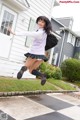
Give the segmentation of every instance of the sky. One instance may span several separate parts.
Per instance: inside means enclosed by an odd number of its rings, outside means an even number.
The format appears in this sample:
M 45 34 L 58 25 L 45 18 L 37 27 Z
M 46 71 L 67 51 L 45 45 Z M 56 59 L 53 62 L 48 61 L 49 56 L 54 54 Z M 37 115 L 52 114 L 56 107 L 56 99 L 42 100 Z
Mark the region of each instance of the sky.
M 60 1 L 60 0 L 56 0 L 61 4 L 59 5 L 61 6 L 54 7 L 52 12 L 52 16 L 55 18 L 66 17 L 73 17 L 74 20 L 72 30 L 80 33 L 80 3 L 60 3 Z M 76 1 L 80 2 L 80 0 L 61 0 L 63 1 L 68 1 L 66 2 L 71 1 L 73 2 Z

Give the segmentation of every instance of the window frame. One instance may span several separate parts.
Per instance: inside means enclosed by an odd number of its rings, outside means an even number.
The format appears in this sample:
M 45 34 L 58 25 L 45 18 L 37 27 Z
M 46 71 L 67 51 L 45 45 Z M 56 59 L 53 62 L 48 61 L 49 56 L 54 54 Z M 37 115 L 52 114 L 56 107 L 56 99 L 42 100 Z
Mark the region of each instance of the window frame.
M 68 59 L 70 58 L 68 56 L 64 54 L 63 59 L 64 62 L 67 58 Z
M 28 31 L 34 31 L 36 27 L 36 25 L 35 18 L 34 20 L 31 16 L 30 18 L 28 27 Z M 31 47 L 31 46 L 33 42 L 33 38 L 31 37 L 26 37 L 25 43 L 25 47 L 29 47 L 27 48 Z M 30 25 L 32 24 L 32 26 Z M 32 22 L 33 22 L 34 23 L 32 23 Z
M 68 34 L 67 43 L 69 43 L 73 45 L 74 47 L 75 43 L 76 37 L 72 34 L 69 32 Z M 74 38 L 74 39 L 73 40 L 73 38 Z
M 53 53 L 52 64 L 57 65 L 57 62 L 59 53 L 57 52 L 55 53 Z
M 6 35 L 10 36 L 10 32 L 6 29 L 9 27 L 13 27 L 12 26 L 14 19 L 14 15 L 8 11 L 6 10 L 4 10 L 3 18 L 1 24 L 0 28 L 0 32 Z M 4 16 L 5 14 L 6 11 L 6 17 Z M 8 18 L 8 14 L 10 18 L 8 19 L 7 16 Z M 10 20 L 10 19 L 12 20 L 12 24 Z M 13 20 L 12 18 L 13 16 Z M 4 25 L 3 23 L 4 21 Z M 3 26 L 3 30 L 2 28 Z M 5 17 L 5 18 L 4 19 L 4 17 Z
M 76 47 L 80 47 L 80 40 L 77 39 L 76 42 Z
M 70 32 L 68 34 L 67 43 L 71 43 L 72 35 Z

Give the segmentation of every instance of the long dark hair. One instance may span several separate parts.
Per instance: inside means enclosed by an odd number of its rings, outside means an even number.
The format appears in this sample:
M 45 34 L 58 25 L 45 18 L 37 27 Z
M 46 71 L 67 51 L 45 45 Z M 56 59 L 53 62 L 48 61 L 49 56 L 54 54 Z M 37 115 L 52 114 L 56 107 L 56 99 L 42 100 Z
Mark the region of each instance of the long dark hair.
M 36 23 L 38 23 L 39 20 L 43 20 L 45 22 L 45 26 L 44 29 L 47 34 L 50 34 L 50 31 L 52 31 L 52 28 L 50 20 L 45 16 L 40 16 L 36 19 Z

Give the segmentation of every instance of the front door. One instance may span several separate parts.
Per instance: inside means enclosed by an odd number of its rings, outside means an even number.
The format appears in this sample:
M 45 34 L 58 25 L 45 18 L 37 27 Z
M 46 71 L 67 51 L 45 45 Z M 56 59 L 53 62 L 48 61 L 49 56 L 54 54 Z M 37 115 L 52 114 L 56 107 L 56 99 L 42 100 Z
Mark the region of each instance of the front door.
M 8 8 L 4 6 L 3 5 L 0 17 L 0 57 L 7 58 L 9 57 L 10 49 L 12 41 L 11 37 L 12 38 L 13 37 L 11 33 L 10 35 L 10 32 L 6 29 L 9 27 L 13 28 L 11 29 L 14 30 L 17 17 L 17 16 L 16 12 L 15 12 Z

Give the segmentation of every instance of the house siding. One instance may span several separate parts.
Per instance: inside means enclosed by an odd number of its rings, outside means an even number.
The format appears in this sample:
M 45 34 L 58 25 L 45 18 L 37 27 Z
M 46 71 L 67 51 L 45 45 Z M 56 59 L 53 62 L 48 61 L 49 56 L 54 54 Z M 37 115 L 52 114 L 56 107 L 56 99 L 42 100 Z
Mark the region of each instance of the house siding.
M 25 57 L 24 58 L 24 53 L 28 52 L 29 50 L 29 48 L 24 46 L 26 45 L 25 44 L 26 36 L 18 37 L 20 36 L 13 36 L 12 41 L 12 43 L 10 51 L 9 57 L 8 59 L 0 58 L 0 76 L 7 76 L 16 77 L 16 74 L 20 68 L 24 63 Z M 13 9 L 17 14 L 17 19 L 15 27 L 15 32 L 19 32 L 23 30 L 23 31 L 28 30 L 28 29 L 30 18 L 31 16 L 34 20 L 35 19 L 39 16 L 42 15 L 48 16 L 47 17 L 51 18 L 51 17 L 52 1 L 54 0 L 29 0 L 30 7 L 27 11 L 23 11 L 23 12 L 16 10 L 18 9 L 14 7 L 16 6 L 11 6 L 4 1 L 4 5 L 6 5 L 8 7 Z M 32 76 L 31 76 L 28 72 L 27 74 L 22 77 L 34 77 Z M 0 2 L 0 11 L 1 9 L 1 5 L 2 5 Z M 21 3 L 21 0 L 20 1 Z
M 58 57 L 57 60 L 56 65 L 60 66 L 63 61 L 64 57 L 64 55 L 68 57 L 68 58 L 72 58 L 74 55 L 75 45 L 74 47 L 71 43 L 67 42 L 68 37 L 69 33 L 69 32 L 66 31 L 62 32 L 64 31 L 60 32 L 60 36 L 62 36 L 61 39 L 59 39 L 57 46 L 55 46 L 53 54 L 53 58 L 54 56 L 54 54 L 58 53 Z M 52 25 L 53 31 L 60 31 L 60 28 L 63 27 L 64 27 L 64 25 L 68 27 L 69 27 L 70 23 L 69 25 L 70 20 L 66 21 L 68 20 L 65 21 L 65 19 L 63 20 L 64 19 L 59 19 L 59 22 L 62 24 L 60 24 L 53 19 L 52 19 L 51 23 L 52 21 Z M 64 23 L 66 24 L 63 24 Z
M 74 46 L 70 43 L 67 42 L 68 34 L 70 33 L 66 32 L 65 35 L 65 39 L 63 47 L 62 52 L 60 63 L 60 65 L 63 61 L 64 56 L 65 54 L 68 58 L 72 58 L 74 53 Z

